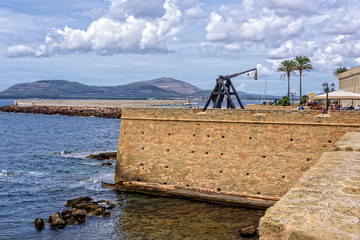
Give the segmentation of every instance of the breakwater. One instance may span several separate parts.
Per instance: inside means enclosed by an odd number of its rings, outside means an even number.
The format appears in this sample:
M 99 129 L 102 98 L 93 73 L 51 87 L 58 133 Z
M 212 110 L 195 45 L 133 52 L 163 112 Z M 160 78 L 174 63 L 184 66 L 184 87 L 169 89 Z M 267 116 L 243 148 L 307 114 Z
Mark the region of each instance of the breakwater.
M 75 116 L 113 118 L 121 118 L 121 113 L 123 108 L 136 107 L 144 107 L 149 108 L 167 106 L 180 106 L 189 105 L 188 100 L 15 100 L 13 105 L 11 105 L 0 107 L 0 111 L 5 112 L 23 113 L 44 114 L 53 114 Z
M 31 106 L 23 105 L 25 106 L 19 105 L 9 105 L 7 106 L 0 107 L 0 111 L 5 112 L 23 113 L 42 114 L 48 114 L 52 115 L 55 114 L 59 115 L 76 116 L 90 117 L 90 116 L 94 117 L 111 118 L 120 118 L 121 116 L 122 109 L 117 107 L 99 107 L 77 106 L 41 106 L 43 105 L 37 106 L 38 105 Z
M 333 112 L 325 116 L 318 111 L 264 110 L 244 110 L 210 109 L 205 112 L 197 109 L 169 109 L 159 108 L 153 109 L 139 108 L 133 109 L 129 108 L 123 110 L 115 175 L 115 181 L 119 189 L 138 192 L 145 192 L 163 195 L 184 196 L 196 199 L 264 208 L 271 206 L 281 198 L 318 160 L 324 152 L 332 150 L 336 142 L 347 132 L 353 131 L 360 126 L 358 112 Z

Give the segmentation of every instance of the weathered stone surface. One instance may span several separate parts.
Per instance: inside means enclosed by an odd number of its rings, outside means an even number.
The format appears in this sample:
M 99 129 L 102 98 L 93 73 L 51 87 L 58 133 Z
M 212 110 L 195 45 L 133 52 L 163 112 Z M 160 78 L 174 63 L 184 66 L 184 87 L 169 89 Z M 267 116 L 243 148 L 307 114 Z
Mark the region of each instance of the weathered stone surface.
M 325 239 L 359 240 L 360 234 L 360 193 L 359 189 L 360 171 L 360 152 L 343 151 L 331 152 L 324 153 L 319 161 L 303 175 L 299 182 L 277 203 L 272 207 L 267 210 L 265 215 L 260 221 L 260 233 L 261 239 L 267 240 L 286 239 L 309 239 L 318 240 Z M 346 142 L 347 146 L 357 145 L 360 140 L 359 134 L 349 134 L 340 140 L 341 145 Z
M 35 219 L 34 224 L 35 228 L 39 230 L 40 231 L 44 229 L 45 225 L 45 224 L 42 218 L 36 218 L 36 221 Z
M 57 228 L 61 229 L 65 227 L 66 226 L 66 222 L 62 219 L 59 212 L 57 212 L 53 214 L 49 217 L 49 223 L 50 223 L 52 228 Z
M 115 183 L 128 188 L 132 191 L 144 191 L 161 190 L 166 193 L 172 190 L 228 196 L 261 201 L 276 201 L 288 191 L 300 178 L 307 171 L 314 165 L 324 152 L 333 150 L 336 142 L 347 132 L 353 131 L 359 127 L 360 112 L 332 112 L 326 119 L 316 117 L 321 112 L 308 110 L 300 111 L 276 110 L 247 110 L 209 109 L 205 112 L 197 109 L 168 109 L 156 108 L 150 109 L 140 108 L 128 109 L 123 109 L 115 174 Z M 256 118 L 261 117 L 261 121 Z
M 345 134 L 335 145 L 336 150 L 339 151 L 353 151 L 360 152 L 360 140 L 359 142 L 360 136 L 360 131 L 356 131 L 354 132 L 350 132 Z

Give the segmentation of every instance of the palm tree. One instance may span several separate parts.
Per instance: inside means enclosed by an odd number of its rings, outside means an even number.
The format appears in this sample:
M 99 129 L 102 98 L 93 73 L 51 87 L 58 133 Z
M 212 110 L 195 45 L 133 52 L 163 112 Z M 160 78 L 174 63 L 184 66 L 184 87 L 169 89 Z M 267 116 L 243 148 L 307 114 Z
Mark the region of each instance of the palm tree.
M 295 67 L 296 65 L 294 61 L 289 59 L 281 62 L 277 70 L 277 71 L 281 72 L 285 72 L 281 75 L 281 79 L 282 77 L 284 80 L 287 75 L 288 83 L 288 91 L 287 95 L 289 99 L 290 97 L 290 74 L 294 73 Z
M 299 71 L 300 79 L 300 100 L 302 97 L 302 74 L 303 70 L 305 70 L 309 71 L 313 68 L 310 62 L 311 62 L 309 58 L 305 56 L 306 57 L 298 56 L 294 59 L 296 65 L 295 69 Z
M 334 76 L 337 77 L 338 77 L 339 74 L 345 72 L 349 70 L 345 67 L 338 67 L 333 73 Z

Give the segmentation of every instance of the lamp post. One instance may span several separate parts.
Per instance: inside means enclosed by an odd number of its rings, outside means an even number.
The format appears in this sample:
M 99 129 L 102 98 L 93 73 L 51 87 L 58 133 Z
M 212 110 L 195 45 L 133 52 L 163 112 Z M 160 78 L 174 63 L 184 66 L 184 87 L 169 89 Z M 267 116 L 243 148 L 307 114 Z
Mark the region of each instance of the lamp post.
M 294 97 L 296 94 L 296 92 L 291 92 L 290 94 L 292 98 L 292 105 L 291 103 L 292 107 L 294 103 Z
M 329 87 L 328 83 L 326 82 L 322 84 L 323 88 L 323 90 L 326 94 L 326 113 L 325 111 L 326 115 L 328 112 L 328 108 L 329 104 L 328 99 L 328 93 L 334 91 L 335 84 L 333 83 L 329 86 L 331 86 L 331 90 Z

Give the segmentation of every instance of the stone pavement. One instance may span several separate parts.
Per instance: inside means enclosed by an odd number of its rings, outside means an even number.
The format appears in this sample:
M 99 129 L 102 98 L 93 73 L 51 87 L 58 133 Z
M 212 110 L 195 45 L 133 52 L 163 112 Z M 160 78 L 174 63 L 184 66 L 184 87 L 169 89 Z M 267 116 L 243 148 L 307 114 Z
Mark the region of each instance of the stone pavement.
M 336 143 L 334 152 L 327 152 L 323 154 L 319 161 L 302 176 L 299 182 L 274 205 L 267 210 L 265 215 L 260 222 L 260 239 L 264 240 L 283 239 L 281 240 L 292 239 L 327 239 L 325 240 L 338 239 L 344 240 L 348 239 L 359 240 L 360 238 L 360 130 L 346 134 Z

